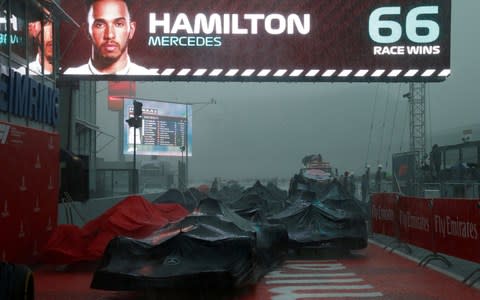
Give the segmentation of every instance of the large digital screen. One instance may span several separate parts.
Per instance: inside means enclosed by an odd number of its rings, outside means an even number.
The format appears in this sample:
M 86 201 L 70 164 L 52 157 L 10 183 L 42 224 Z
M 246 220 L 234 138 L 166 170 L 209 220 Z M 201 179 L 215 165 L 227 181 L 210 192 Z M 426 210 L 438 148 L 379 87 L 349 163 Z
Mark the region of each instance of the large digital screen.
M 184 104 L 154 101 L 150 100 L 137 99 L 135 100 L 142 103 L 142 126 L 135 130 L 125 122 L 124 126 L 123 141 L 123 153 L 126 155 L 133 155 L 134 151 L 134 145 L 136 145 L 136 155 L 164 156 L 186 156 L 188 151 L 188 156 L 192 156 L 192 106 L 188 104 Z M 124 103 L 124 117 L 126 121 L 134 116 L 134 99 L 125 98 Z M 136 131 L 136 136 L 133 135 Z
M 20 1 L 0 1 L 0 52 L 13 58 L 9 66 L 19 73 L 24 75 L 28 72 L 34 75 L 51 74 L 54 68 L 53 63 L 55 58 L 54 51 L 54 41 L 56 37 L 54 30 L 52 21 L 54 17 L 50 11 L 46 9 L 42 9 L 40 5 L 31 1 Z
M 92 77 L 96 79 L 121 80 L 117 77 L 134 77 L 138 80 L 198 81 L 287 81 L 300 82 L 317 81 L 372 82 L 441 81 L 450 75 L 450 46 L 451 0 L 222 0 L 149 0 L 125 2 L 121 0 L 101 0 L 87 7 L 83 1 L 62 1 L 62 7 L 82 26 L 79 30 L 68 24 L 61 27 L 61 73 L 66 77 Z

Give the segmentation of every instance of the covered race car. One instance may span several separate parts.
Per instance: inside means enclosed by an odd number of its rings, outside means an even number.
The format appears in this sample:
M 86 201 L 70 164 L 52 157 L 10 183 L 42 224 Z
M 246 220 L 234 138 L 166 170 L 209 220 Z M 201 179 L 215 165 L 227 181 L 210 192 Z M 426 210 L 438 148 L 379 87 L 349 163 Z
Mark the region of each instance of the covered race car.
M 245 285 L 253 280 L 255 261 L 254 251 L 255 245 L 255 237 L 253 233 L 244 231 L 232 223 L 213 216 L 198 216 L 190 215 L 180 222 L 165 230 L 161 230 L 144 239 L 137 240 L 120 236 L 110 242 L 105 252 L 100 267 L 96 270 L 91 284 L 91 288 L 110 290 L 136 290 L 170 288 L 227 288 Z
M 157 204 L 164 203 L 176 203 L 181 205 L 185 208 L 191 213 L 197 206 L 200 200 L 208 196 L 207 195 L 194 188 L 189 188 L 188 190 L 182 191 L 178 189 L 171 188 L 156 198 L 153 202 Z
M 361 249 L 367 246 L 367 228 L 366 224 L 367 214 L 359 202 L 337 179 L 333 177 L 330 164 L 323 161 L 321 155 L 309 155 L 302 160 L 304 167 L 291 179 L 289 191 L 289 206 L 284 210 L 268 218 L 271 223 L 277 223 L 286 225 L 288 230 L 290 248 L 313 247 L 326 248 L 324 247 L 340 248 L 348 250 Z
M 282 191 L 272 184 L 266 186 L 260 183 L 260 181 L 256 181 L 255 184 L 243 191 L 241 196 L 235 201 L 228 203 L 228 206 L 238 214 L 248 220 L 261 222 L 267 216 L 278 212 L 282 210 L 286 207 L 286 194 L 283 194 Z
M 69 264 L 87 261 L 96 261 L 100 260 L 110 240 L 119 235 L 134 238 L 143 238 L 148 236 L 157 230 L 184 218 L 189 212 L 182 206 L 175 203 L 163 203 L 157 204 L 153 203 L 141 196 L 135 195 L 127 197 L 107 210 L 95 219 L 91 220 L 82 227 L 69 224 L 61 224 L 55 228 L 49 239 L 47 244 L 42 248 L 38 258 L 40 263 L 55 264 Z
M 100 267 L 94 272 L 91 288 L 111 290 L 128 290 L 186 288 L 225 288 L 240 287 L 257 282 L 261 276 L 279 264 L 286 255 L 288 239 L 286 230 L 284 226 L 273 225 L 269 227 L 256 225 L 242 218 L 224 206 L 220 201 L 210 198 L 201 200 L 194 213 L 188 216 L 181 221 L 158 231 L 146 238 L 137 240 L 123 237 L 118 237 L 110 242 L 104 254 Z
M 323 189 L 317 186 L 313 189 L 308 189 L 308 186 L 296 193 L 291 200 L 291 205 L 281 212 L 268 218 L 271 223 L 283 224 L 287 227 L 289 238 L 289 248 L 313 247 L 326 248 L 340 248 L 348 250 L 361 249 L 367 246 L 366 214 L 356 199 L 355 200 L 336 179 L 324 185 Z
M 289 197 L 296 195 L 299 189 L 302 190 L 315 190 L 322 189 L 324 185 L 328 183 L 335 178 L 332 173 L 332 169 L 330 163 L 322 160 L 322 157 L 319 153 L 314 155 L 308 155 L 302 159 L 303 166 L 298 173 L 293 176 L 291 180 L 288 193 Z

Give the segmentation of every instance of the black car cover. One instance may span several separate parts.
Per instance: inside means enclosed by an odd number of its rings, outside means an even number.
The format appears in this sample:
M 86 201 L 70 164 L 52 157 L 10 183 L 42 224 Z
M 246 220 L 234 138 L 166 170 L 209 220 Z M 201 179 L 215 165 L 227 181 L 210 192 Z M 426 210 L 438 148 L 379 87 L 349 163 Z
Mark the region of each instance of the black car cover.
M 291 205 L 284 210 L 268 218 L 271 223 L 284 224 L 288 230 L 290 248 L 307 247 L 339 247 L 349 249 L 358 249 L 365 248 L 367 244 L 366 217 L 363 208 L 359 205 L 357 200 L 350 195 L 336 179 L 321 186 L 310 188 L 304 185 L 303 189 L 292 194 Z
M 227 208 L 222 202 L 212 198 L 206 198 L 201 200 L 194 212 L 178 222 L 161 229 L 144 239 L 132 239 L 119 236 L 110 242 L 103 256 L 100 267 L 96 270 L 91 284 L 91 288 L 113 290 L 137 290 L 151 288 L 203 288 L 210 287 L 221 288 L 240 287 L 257 282 L 265 274 L 281 263 L 286 256 L 288 245 L 288 235 L 284 225 L 257 224 L 247 221 Z

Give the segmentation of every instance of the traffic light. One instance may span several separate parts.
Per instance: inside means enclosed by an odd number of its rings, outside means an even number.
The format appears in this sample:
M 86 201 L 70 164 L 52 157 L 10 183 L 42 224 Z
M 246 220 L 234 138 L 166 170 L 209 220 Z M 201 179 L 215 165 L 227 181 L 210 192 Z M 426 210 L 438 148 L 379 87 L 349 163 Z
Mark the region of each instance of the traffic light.
M 126 120 L 126 121 L 129 126 L 130 127 L 134 127 L 135 123 L 135 122 L 134 118 L 130 118 Z
M 142 127 L 142 118 L 134 118 L 132 117 L 126 120 L 126 121 L 130 128 L 131 127 L 138 128 Z
M 141 116 L 142 115 L 142 111 L 143 103 L 141 102 L 137 102 L 139 101 L 134 100 L 133 104 L 134 106 L 134 117 L 137 118 Z

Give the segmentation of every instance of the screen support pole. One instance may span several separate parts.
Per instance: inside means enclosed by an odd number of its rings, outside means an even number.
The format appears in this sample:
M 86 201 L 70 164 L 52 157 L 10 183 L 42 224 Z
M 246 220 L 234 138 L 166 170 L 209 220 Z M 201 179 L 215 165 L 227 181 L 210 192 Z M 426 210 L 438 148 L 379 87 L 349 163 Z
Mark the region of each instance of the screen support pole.
M 185 185 L 185 189 L 188 189 L 188 177 L 189 179 L 188 172 L 189 168 L 188 167 L 188 105 L 185 105 L 186 120 L 185 125 L 184 144 L 185 148 L 185 152 L 186 156 L 185 157 L 186 161 L 185 168 L 185 179 L 184 177 Z
M 136 195 L 138 192 L 138 180 L 136 164 L 136 131 L 137 129 L 135 125 L 134 128 L 134 136 L 133 161 L 133 191 Z

